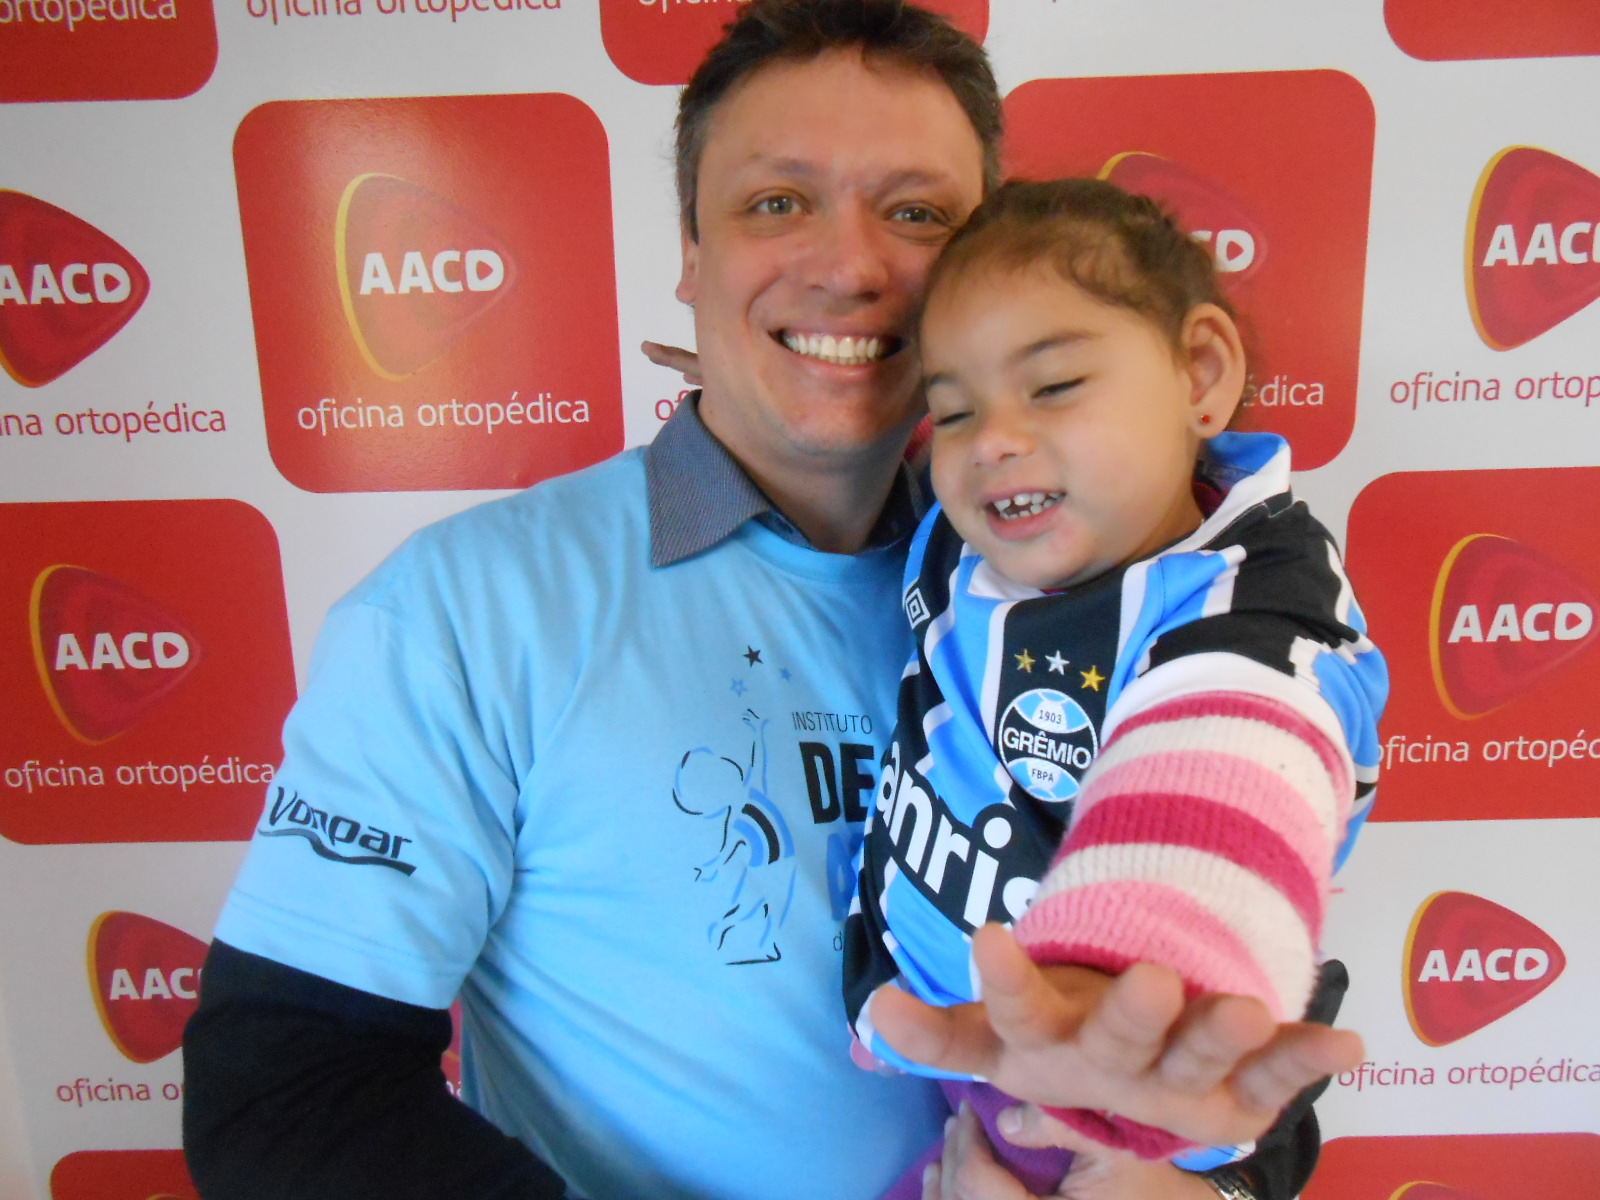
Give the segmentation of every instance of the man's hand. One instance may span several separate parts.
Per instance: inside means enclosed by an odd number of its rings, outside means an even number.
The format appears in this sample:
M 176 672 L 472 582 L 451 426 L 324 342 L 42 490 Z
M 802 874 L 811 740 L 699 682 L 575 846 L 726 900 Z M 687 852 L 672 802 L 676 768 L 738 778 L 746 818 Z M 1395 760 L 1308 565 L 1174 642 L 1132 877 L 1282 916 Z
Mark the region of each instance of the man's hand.
M 681 373 L 685 381 L 692 386 L 698 387 L 704 383 L 700 373 L 698 356 L 695 352 L 680 348 L 652 342 L 646 341 L 641 344 L 642 353 L 653 363 Z
M 1164 967 L 1141 963 L 1115 978 L 1080 967 L 1037 967 L 1003 927 L 987 926 L 974 936 L 973 956 L 983 987 L 984 1002 L 934 1009 L 891 984 L 873 994 L 871 1016 L 877 1031 L 905 1057 L 950 1071 L 981 1076 L 1012 1096 L 1056 1107 L 1104 1110 L 1202 1144 L 1234 1144 L 1257 1138 L 1299 1091 L 1327 1075 L 1354 1068 L 1363 1056 L 1362 1040 L 1352 1032 L 1306 1023 L 1275 1024 L 1261 1001 L 1241 996 L 1205 996 L 1186 1004 L 1178 974 Z
M 1046 1200 L 1216 1200 L 1215 1191 L 1197 1177 L 1164 1161 L 1147 1161 L 1100 1146 L 1030 1106 L 1005 1111 L 999 1120 L 1008 1141 L 1027 1147 L 1062 1147 L 1076 1152 L 1070 1170 Z M 923 1200 L 1035 1200 L 996 1160 L 976 1115 L 964 1104 L 960 1113 L 948 1123 L 942 1162 L 929 1167 L 923 1179 Z

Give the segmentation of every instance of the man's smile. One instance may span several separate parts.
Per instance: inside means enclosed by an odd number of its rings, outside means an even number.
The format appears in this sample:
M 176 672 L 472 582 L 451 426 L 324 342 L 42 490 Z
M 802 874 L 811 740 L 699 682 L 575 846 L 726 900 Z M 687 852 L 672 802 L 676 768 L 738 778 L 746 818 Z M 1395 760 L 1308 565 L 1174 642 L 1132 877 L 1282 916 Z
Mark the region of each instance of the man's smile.
M 904 340 L 898 337 L 874 335 L 837 335 L 785 329 L 777 332 L 775 336 L 790 352 L 829 363 L 843 365 L 864 365 L 882 360 L 896 353 L 904 344 Z

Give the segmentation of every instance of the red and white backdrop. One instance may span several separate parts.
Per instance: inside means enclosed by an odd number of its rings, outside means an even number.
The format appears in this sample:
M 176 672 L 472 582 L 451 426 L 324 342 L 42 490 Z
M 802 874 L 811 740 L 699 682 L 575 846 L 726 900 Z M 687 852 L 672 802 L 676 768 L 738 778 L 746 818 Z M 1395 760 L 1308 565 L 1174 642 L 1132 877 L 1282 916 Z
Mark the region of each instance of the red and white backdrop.
M 682 383 L 635 352 L 642 338 L 687 342 L 691 323 L 671 298 L 678 260 L 668 135 L 678 85 L 736 0 L 0 0 L 0 969 L 0 1197 L 82 1200 L 192 1198 L 179 1156 L 180 1028 L 194 1005 L 205 944 L 280 754 L 279 730 L 326 608 L 410 531 L 450 512 L 650 440 L 680 397 Z M 1315 1200 L 1589 1200 L 1600 1178 L 1600 672 L 1600 124 L 1600 10 L 1592 0 L 1121 0 L 944 0 L 940 6 L 988 45 L 1007 98 L 1013 170 L 1025 174 L 1095 173 L 1165 198 L 1216 253 L 1258 348 L 1249 419 L 1293 441 L 1300 490 L 1338 534 L 1393 676 L 1379 805 L 1341 884 L 1327 941 L 1355 976 L 1344 1019 L 1367 1036 L 1369 1062 L 1337 1080 L 1322 1108 L 1329 1145 Z

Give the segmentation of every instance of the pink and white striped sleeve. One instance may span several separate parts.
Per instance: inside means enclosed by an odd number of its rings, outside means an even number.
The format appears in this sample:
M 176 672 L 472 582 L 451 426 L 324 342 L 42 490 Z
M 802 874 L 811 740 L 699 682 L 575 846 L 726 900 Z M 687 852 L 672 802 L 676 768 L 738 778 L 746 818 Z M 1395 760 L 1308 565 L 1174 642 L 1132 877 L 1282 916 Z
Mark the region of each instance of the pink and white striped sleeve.
M 1279 1021 L 1299 1019 L 1312 990 L 1334 856 L 1351 809 L 1355 785 L 1348 757 L 1319 725 L 1285 702 L 1249 692 L 1215 691 L 1168 698 L 1129 717 L 1117 727 L 1084 780 L 1071 825 L 1030 909 L 1015 928 L 1018 939 L 1039 963 L 1084 965 L 1116 974 L 1136 962 L 1157 962 L 1178 970 L 1190 995 L 1225 993 L 1258 996 Z M 1165 1156 L 1189 1144 L 1159 1130 L 1085 1110 L 1051 1111 L 1096 1140 L 1150 1157 Z

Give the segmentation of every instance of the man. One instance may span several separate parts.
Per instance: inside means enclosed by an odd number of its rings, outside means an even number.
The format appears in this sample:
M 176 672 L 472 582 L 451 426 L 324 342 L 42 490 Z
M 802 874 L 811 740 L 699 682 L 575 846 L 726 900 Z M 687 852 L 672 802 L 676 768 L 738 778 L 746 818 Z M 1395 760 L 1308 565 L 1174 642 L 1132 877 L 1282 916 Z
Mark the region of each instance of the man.
M 900 558 L 920 503 L 902 451 L 921 410 L 909 326 L 925 269 L 995 176 L 1000 104 L 980 50 L 939 21 L 890 0 L 757 2 L 683 93 L 679 135 L 684 264 L 678 297 L 694 307 L 704 387 L 650 446 L 422 531 L 330 613 L 305 693 L 285 728 L 286 760 L 219 930 L 187 1043 L 185 1137 L 194 1177 L 206 1197 L 345 1197 L 617 1197 L 875 1197 L 936 1134 L 944 1113 L 923 1080 L 874 1077 L 851 1066 L 838 998 L 838 931 L 852 884 L 850 869 L 908 642 L 898 610 Z M 1146 1070 L 1129 1095 L 1173 1093 L 1179 1120 L 1211 1096 L 1246 1042 L 1203 1013 L 1161 1054 L 1171 1010 L 1146 1025 Z M 458 992 L 467 1033 L 463 1106 L 445 1092 L 437 1067 Z M 941 1014 L 919 1032 L 953 1050 L 1043 1060 L 970 1024 L 941 1032 Z M 1294 1054 L 1254 1107 L 1270 1112 L 1313 1075 Z M 1057 1051 L 1117 1031 L 1115 1003 L 1093 1009 L 1083 1037 L 1046 1037 Z M 1019 974 L 1017 1028 L 1059 1016 Z M 326 816 L 319 829 L 289 822 L 297 797 Z

